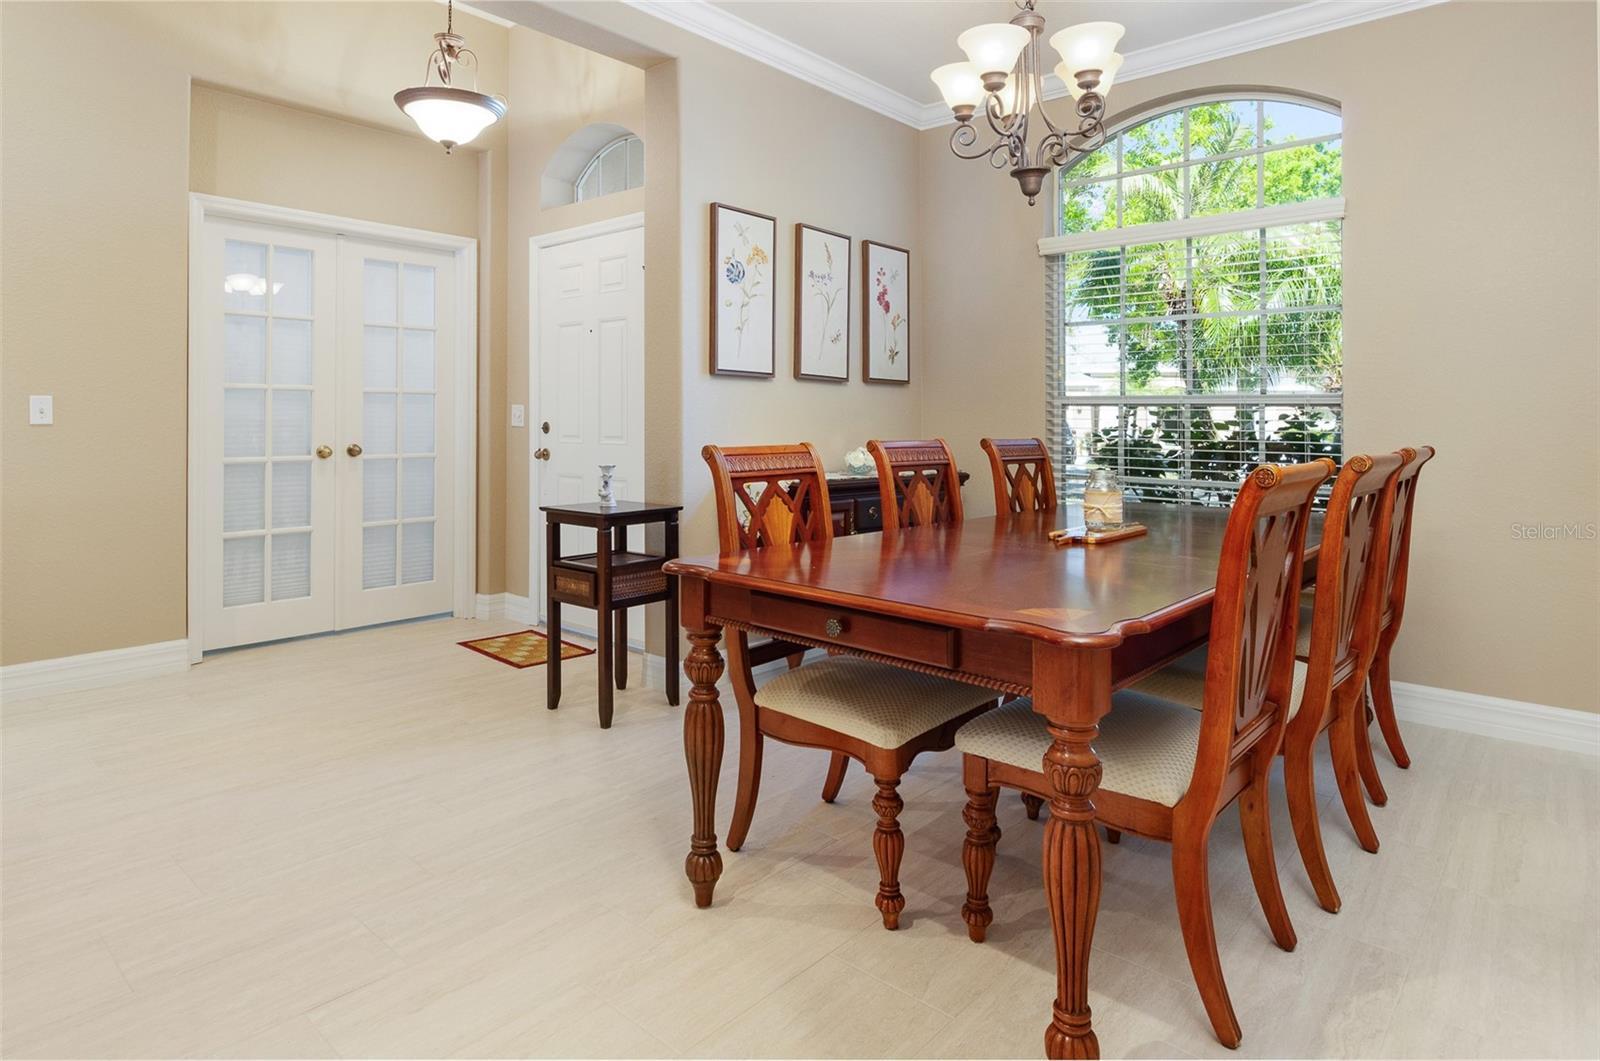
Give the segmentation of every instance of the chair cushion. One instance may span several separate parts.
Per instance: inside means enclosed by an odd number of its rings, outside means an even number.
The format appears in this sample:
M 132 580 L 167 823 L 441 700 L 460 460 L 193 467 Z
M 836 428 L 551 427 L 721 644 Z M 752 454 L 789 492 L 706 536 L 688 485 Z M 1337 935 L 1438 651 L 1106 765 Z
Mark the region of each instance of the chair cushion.
M 1207 649 L 1202 646 L 1135 683 L 1131 688 L 1136 691 L 1198 710 L 1202 709 L 1207 661 Z M 1295 660 L 1289 710 L 1290 719 L 1298 712 L 1303 695 L 1309 665 L 1303 661 Z
M 966 712 L 999 699 L 992 690 L 873 661 L 837 655 L 781 673 L 761 686 L 754 695 L 758 706 L 819 725 L 883 748 L 894 749 Z
M 1202 717 L 1197 711 L 1138 692 L 1125 690 L 1114 695 L 1112 710 L 1100 722 L 1100 737 L 1093 743 L 1102 761 L 1102 789 L 1173 807 L 1187 790 L 1194 768 Z M 1031 699 L 1022 697 L 965 723 L 957 733 L 956 745 L 961 751 L 1040 773 L 1043 757 L 1052 742 L 1043 717 L 1034 712 Z

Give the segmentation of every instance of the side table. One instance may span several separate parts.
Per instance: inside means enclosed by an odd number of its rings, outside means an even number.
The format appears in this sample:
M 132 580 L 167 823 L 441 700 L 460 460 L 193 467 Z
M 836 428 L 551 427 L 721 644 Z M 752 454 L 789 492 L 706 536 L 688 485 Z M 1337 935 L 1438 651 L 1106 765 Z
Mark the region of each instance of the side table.
M 596 609 L 600 726 L 609 729 L 613 716 L 613 690 L 626 688 L 628 643 L 627 608 L 658 602 L 665 603 L 666 634 L 665 677 L 667 701 L 675 707 L 679 702 L 678 619 L 677 579 L 661 570 L 665 562 L 678 556 L 678 523 L 681 506 L 621 501 L 605 507 L 596 502 L 541 507 L 546 517 L 548 631 L 551 647 L 547 670 L 547 709 L 557 709 L 561 693 L 561 607 L 562 603 Z M 665 548 L 662 555 L 628 552 L 626 537 L 629 526 L 663 523 Z M 596 531 L 596 552 L 566 557 L 561 555 L 561 525 L 588 526 Z

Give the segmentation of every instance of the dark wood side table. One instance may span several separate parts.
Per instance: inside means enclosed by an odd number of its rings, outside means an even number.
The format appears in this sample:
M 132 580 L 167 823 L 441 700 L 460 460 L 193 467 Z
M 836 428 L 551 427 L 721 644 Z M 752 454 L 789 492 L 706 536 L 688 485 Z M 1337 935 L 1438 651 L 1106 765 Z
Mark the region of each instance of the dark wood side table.
M 668 704 L 679 704 L 678 623 L 678 580 L 662 570 L 664 563 L 678 556 L 678 523 L 681 506 L 621 501 L 607 508 L 595 503 L 543 506 L 546 522 L 548 632 L 552 647 L 547 667 L 547 709 L 557 709 L 561 693 L 560 620 L 562 603 L 596 609 L 599 675 L 599 717 L 601 728 L 610 728 L 613 715 L 613 690 L 627 687 L 627 608 L 663 601 L 666 611 L 665 681 Z M 626 538 L 629 526 L 656 523 L 665 525 L 663 555 L 628 552 Z M 562 557 L 560 527 L 564 525 L 586 526 L 596 530 L 596 551 L 590 554 Z

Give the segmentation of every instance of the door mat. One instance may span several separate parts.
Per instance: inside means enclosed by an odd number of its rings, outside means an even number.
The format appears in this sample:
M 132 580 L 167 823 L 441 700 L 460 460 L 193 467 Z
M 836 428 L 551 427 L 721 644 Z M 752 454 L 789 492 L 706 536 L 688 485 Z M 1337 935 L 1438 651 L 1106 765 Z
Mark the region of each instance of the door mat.
M 543 633 L 531 629 L 517 632 L 460 642 L 461 646 L 519 669 L 542 665 L 549 660 L 549 640 Z M 561 659 L 567 659 L 594 654 L 594 649 L 563 641 L 561 645 Z

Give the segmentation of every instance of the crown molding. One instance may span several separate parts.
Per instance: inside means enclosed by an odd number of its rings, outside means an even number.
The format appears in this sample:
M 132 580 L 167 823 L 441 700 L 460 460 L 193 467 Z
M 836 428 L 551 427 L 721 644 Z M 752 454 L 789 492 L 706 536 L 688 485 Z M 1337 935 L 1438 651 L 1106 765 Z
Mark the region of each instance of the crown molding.
M 950 125 L 949 109 L 941 102 L 923 103 L 778 36 L 706 0 L 623 0 L 627 5 L 917 129 L 924 130 Z M 1432 6 L 1447 0 L 1313 0 L 1303 5 L 1127 53 L 1118 83 L 1166 72 Z M 1044 79 L 1045 99 L 1056 99 L 1068 94 L 1065 86 L 1052 74 Z
M 623 0 L 627 5 L 876 112 L 916 128 L 923 128 L 924 104 L 758 26 L 706 0 Z

